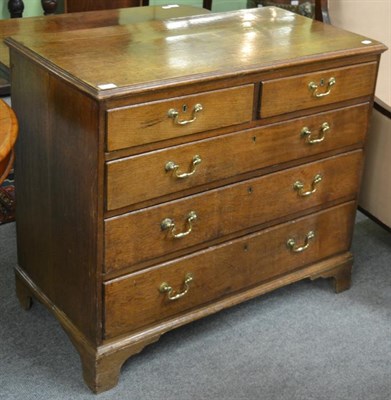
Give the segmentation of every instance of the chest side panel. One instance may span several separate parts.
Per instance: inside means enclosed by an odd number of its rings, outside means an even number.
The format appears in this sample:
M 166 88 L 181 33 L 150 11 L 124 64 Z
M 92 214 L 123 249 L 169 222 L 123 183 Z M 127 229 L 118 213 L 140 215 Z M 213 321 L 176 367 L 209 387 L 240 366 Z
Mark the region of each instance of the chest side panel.
M 98 106 L 94 101 L 20 55 L 13 55 L 13 85 L 12 102 L 20 124 L 16 163 L 16 185 L 18 189 L 17 224 L 18 265 L 54 305 L 64 313 L 81 332 L 91 340 L 96 340 L 96 327 L 99 323 L 97 309 L 98 298 L 96 269 L 99 264 L 98 249 L 98 217 L 100 210 L 98 199 L 100 191 L 98 165 L 99 152 L 98 127 Z

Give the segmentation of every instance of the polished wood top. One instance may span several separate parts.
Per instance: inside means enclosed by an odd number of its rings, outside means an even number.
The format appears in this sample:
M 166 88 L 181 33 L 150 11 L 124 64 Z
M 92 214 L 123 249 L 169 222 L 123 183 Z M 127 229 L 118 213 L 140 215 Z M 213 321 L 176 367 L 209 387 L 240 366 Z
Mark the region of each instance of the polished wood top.
M 228 78 L 249 72 L 267 70 L 322 61 L 354 55 L 380 53 L 386 47 L 375 41 L 366 42 L 367 38 L 338 29 L 275 7 L 262 8 L 178 18 L 173 20 L 157 20 L 118 26 L 59 33 L 55 35 L 39 35 L 19 36 L 6 40 L 9 45 L 20 50 L 89 93 L 103 98 L 115 94 L 151 90 L 161 87 L 180 85 L 190 81 L 194 83 L 216 78 Z
M 136 7 L 103 11 L 81 12 L 69 14 L 63 14 L 47 16 L 9 19 L 5 20 L 0 20 L 0 69 L 7 70 L 9 67 L 9 54 L 7 46 L 4 43 L 4 39 L 9 36 L 20 35 L 27 36 L 39 34 L 46 34 L 63 32 L 84 29 L 119 25 L 123 25 L 145 21 L 175 18 L 190 15 L 205 14 L 211 11 L 201 8 L 189 6 L 175 5 L 177 6 L 158 6 Z
M 0 161 L 7 157 L 13 148 L 17 138 L 18 129 L 18 125 L 16 117 L 13 111 L 4 101 L 0 99 Z

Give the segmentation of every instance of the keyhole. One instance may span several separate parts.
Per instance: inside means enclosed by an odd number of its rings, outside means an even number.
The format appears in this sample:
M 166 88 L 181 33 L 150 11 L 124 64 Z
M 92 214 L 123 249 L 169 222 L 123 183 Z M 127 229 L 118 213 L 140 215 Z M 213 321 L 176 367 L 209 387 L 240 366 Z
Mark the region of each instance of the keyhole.
M 250 187 L 249 186 L 248 191 L 249 194 L 253 193 L 253 189 L 254 188 Z
M 182 106 L 182 111 L 185 113 L 187 110 L 187 105 L 186 104 Z
M 254 143 L 256 142 L 257 138 L 256 136 L 253 136 L 252 139 Z
M 320 81 L 320 86 L 324 86 L 324 80 L 323 77 Z

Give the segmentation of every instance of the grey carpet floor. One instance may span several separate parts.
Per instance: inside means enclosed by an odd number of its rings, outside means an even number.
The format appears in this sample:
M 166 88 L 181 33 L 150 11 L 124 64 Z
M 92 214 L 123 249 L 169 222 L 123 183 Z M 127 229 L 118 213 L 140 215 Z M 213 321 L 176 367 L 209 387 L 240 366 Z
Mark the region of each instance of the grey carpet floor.
M 109 392 L 96 396 L 90 393 L 82 381 L 79 357 L 51 314 L 37 302 L 28 313 L 20 308 L 14 294 L 12 266 L 16 263 L 15 224 L 0 225 L 0 399 L 12 400 L 55 399 L 111 399 L 166 400 L 170 399 L 267 400 L 391 400 L 391 235 L 368 219 L 362 217 L 357 220 L 353 244 L 355 259 L 352 289 L 337 295 L 333 293 L 329 281 L 321 280 L 300 282 L 180 328 L 165 335 L 157 342 L 127 361 L 123 368 L 118 386 Z

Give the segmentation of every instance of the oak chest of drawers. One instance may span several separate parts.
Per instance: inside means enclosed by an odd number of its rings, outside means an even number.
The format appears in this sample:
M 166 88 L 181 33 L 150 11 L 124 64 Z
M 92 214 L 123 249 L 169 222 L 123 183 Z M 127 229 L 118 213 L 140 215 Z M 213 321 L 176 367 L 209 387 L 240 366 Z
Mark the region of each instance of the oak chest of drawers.
M 122 363 L 168 330 L 303 278 L 333 277 L 337 292 L 349 288 L 352 258 L 349 252 L 362 167 L 364 145 L 380 54 L 386 48 L 381 44 L 272 7 L 65 33 L 52 37 L 16 37 L 6 40 L 11 49 L 12 101 L 21 125 L 16 161 L 18 265 L 16 269 L 17 293 L 23 307 L 29 308 L 32 296 L 46 304 L 62 324 L 81 356 L 85 381 L 97 393 L 116 385 Z

